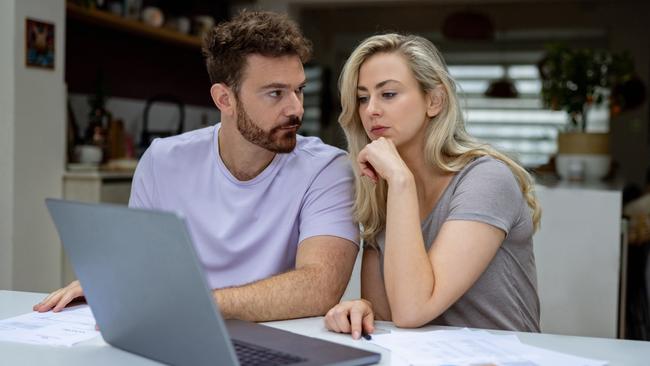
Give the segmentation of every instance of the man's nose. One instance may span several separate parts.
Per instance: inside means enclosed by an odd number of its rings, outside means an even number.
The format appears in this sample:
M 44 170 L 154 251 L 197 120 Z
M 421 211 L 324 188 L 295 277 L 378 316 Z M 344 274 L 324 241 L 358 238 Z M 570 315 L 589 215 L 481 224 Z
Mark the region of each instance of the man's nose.
M 288 104 L 285 110 L 285 114 L 288 116 L 297 116 L 301 118 L 304 113 L 303 101 L 301 95 L 297 93 L 291 93 L 289 99 Z

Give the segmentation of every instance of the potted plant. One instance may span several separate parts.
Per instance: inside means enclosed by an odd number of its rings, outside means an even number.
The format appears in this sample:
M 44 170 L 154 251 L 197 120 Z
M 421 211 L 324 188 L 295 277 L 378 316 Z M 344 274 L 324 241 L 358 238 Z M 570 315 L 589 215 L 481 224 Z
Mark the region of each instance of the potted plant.
M 552 109 L 567 111 L 569 118 L 566 131 L 561 132 L 558 137 L 558 152 L 556 164 L 559 175 L 563 178 L 585 179 L 600 179 L 607 175 L 610 166 L 609 147 L 609 137 L 607 133 L 592 133 L 587 131 L 587 108 L 609 101 L 611 114 L 618 113 L 623 109 L 632 108 L 634 103 L 638 104 L 639 91 L 626 95 L 620 90 L 629 90 L 631 85 L 640 86 L 641 95 L 645 94 L 643 84 L 635 75 L 632 59 L 628 53 L 613 53 L 609 51 L 585 48 L 581 49 L 571 48 L 560 43 L 548 47 L 546 56 L 538 63 L 542 82 L 542 95 L 544 104 Z

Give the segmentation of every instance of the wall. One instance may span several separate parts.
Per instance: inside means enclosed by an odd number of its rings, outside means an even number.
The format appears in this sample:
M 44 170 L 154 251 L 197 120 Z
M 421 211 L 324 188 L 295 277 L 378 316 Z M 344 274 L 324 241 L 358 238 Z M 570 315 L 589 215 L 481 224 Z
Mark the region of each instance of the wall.
M 17 290 L 38 291 L 49 291 L 60 286 L 61 266 L 61 246 L 44 204 L 45 197 L 61 197 L 65 150 L 65 89 L 63 79 L 64 70 L 65 8 L 64 0 L 43 1 L 33 0 L 3 2 L 2 14 L 9 18 L 2 21 L 2 28 L 11 26 L 11 30 L 4 29 L 11 36 L 12 47 L 3 47 L 3 60 L 0 64 L 0 74 L 5 81 L 7 72 L 13 74 L 13 81 L 2 97 L 10 112 L 7 117 L 3 112 L 3 131 L 13 131 L 10 136 L 3 137 L 2 149 L 9 153 L 2 162 L 3 174 L 0 183 L 0 197 L 2 208 L 3 229 L 9 227 L 7 234 L 1 234 L 3 254 L 10 253 L 12 273 L 7 281 L 4 269 L 2 286 Z M 25 67 L 25 21 L 27 17 L 55 24 L 55 70 L 50 70 Z M 4 145 L 7 137 L 13 141 Z M 3 257 L 3 268 L 7 257 Z
M 66 60 L 66 43 L 65 0 L 45 1 L 34 0 L 20 1 L 0 1 L 0 46 L 3 51 L 0 56 L 0 289 L 48 292 L 61 286 L 62 266 L 62 249 L 55 229 L 52 224 L 44 204 L 45 197 L 62 197 L 62 176 L 65 168 L 66 114 L 66 89 L 64 79 Z M 25 67 L 25 21 L 27 17 L 55 24 L 55 70 L 50 70 Z M 139 132 L 142 111 L 144 106 L 142 101 L 115 98 L 110 100 L 108 106 L 114 110 L 115 116 L 124 118 L 128 129 Z M 209 125 L 218 121 L 218 111 L 214 108 L 186 106 L 186 129 L 200 127 L 202 113 L 206 113 Z M 72 104 L 83 124 L 87 115 L 85 96 L 77 95 Z M 156 119 L 167 111 L 165 105 L 155 108 L 152 118 Z M 200 63 L 195 69 L 206 79 L 204 66 Z M 204 88 L 203 97 L 209 101 L 209 86 Z
M 0 289 L 12 288 L 13 274 L 13 175 L 13 133 L 14 97 L 13 93 L 14 79 L 13 69 L 14 61 L 14 52 L 10 52 L 14 49 L 14 36 L 15 30 L 14 11 L 15 5 L 14 1 L 0 1 L 0 50 L 11 50 L 7 52 L 0 52 Z
M 611 29 L 610 45 L 614 51 L 629 51 L 634 59 L 636 68 L 639 74 L 644 81 L 646 90 L 646 101 L 642 107 L 621 114 L 611 119 L 610 126 L 611 135 L 613 139 L 612 154 L 620 165 L 620 172 L 629 181 L 634 182 L 640 187 L 650 183 L 645 181 L 646 169 L 650 169 L 650 33 L 647 14 L 650 14 L 650 1 L 640 1 L 626 7 L 621 7 L 610 5 L 603 9 L 603 19 L 618 19 L 614 26 L 608 25 Z

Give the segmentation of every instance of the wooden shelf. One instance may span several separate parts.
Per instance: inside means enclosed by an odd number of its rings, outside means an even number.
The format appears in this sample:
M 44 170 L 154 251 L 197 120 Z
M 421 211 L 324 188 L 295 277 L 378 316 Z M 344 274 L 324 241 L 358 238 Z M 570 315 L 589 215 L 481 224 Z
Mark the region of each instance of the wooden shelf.
M 194 48 L 200 48 L 202 43 L 200 37 L 192 36 L 164 28 L 159 28 L 147 25 L 139 21 L 127 19 L 107 12 L 94 9 L 90 9 L 82 7 L 73 3 L 66 2 L 67 17 L 91 24 L 105 27 L 153 39 L 178 45 Z

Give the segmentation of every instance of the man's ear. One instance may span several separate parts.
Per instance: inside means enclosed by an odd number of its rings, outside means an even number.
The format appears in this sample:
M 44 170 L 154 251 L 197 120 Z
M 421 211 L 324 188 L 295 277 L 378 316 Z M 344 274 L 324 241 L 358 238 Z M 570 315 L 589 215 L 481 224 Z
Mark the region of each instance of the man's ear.
M 446 102 L 446 94 L 445 90 L 442 85 L 438 85 L 437 87 L 427 93 L 427 117 L 432 118 L 438 115 Z
M 231 88 L 226 85 L 222 83 L 216 83 L 211 86 L 210 93 L 215 106 L 219 109 L 221 113 L 227 115 L 231 115 L 236 112 L 235 107 L 235 96 Z

